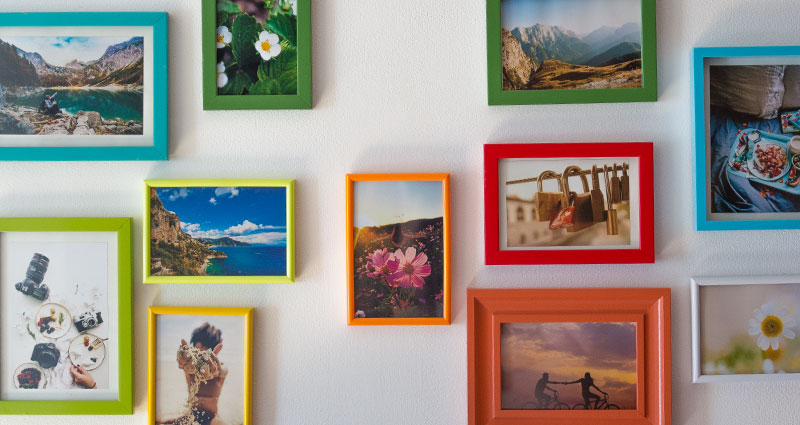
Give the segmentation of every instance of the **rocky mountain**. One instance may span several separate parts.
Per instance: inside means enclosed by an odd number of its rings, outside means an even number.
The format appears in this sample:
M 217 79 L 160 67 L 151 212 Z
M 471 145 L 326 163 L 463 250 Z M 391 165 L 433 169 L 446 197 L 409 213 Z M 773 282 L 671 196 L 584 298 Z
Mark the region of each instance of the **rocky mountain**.
M 65 64 L 66 69 L 67 68 L 74 69 L 81 69 L 85 68 L 87 64 L 76 59 L 73 60 Z
M 537 24 L 531 27 L 517 27 L 510 32 L 520 41 L 523 50 L 536 64 L 553 59 L 569 63 L 573 63 L 580 58 L 590 55 L 593 51 L 591 47 L 580 39 L 574 32 L 560 27 L 541 24 Z
M 612 64 L 634 59 L 636 56 L 641 57 L 641 45 L 633 42 L 623 42 L 597 55 L 585 62 L 586 65 L 593 66 L 600 66 L 604 64 Z
M 502 80 L 503 90 L 517 90 L 525 87 L 528 83 L 532 74 L 536 71 L 537 65 L 523 50 L 519 40 L 507 30 L 502 29 L 502 67 L 503 71 Z
M 223 237 L 221 238 L 203 238 L 197 239 L 200 241 L 208 245 L 213 246 L 238 246 L 242 247 L 247 246 L 252 246 L 249 243 L 241 242 L 229 237 Z
M 26 59 L 17 55 L 16 48 L 10 44 L 0 41 L 0 85 L 5 86 L 39 86 L 40 82 L 35 67 Z
M 89 63 L 95 65 L 100 69 L 104 71 L 112 71 L 120 69 L 142 59 L 143 55 L 144 43 L 142 37 L 134 37 L 127 41 L 114 45 L 108 47 L 103 55 L 97 60 Z
M 162 274 L 195 275 L 206 274 L 204 265 L 207 258 L 216 258 L 225 257 L 224 253 L 212 250 L 207 245 L 183 232 L 180 226 L 180 219 L 176 214 L 165 209 L 159 197 L 155 188 L 151 188 L 150 199 L 150 211 L 151 227 L 150 231 L 151 253 L 151 258 L 161 258 Z
M 628 42 L 641 44 L 642 40 L 641 27 L 638 23 L 627 23 L 619 27 L 610 27 L 606 26 L 599 28 L 585 36 L 582 40 L 589 45 L 596 54 L 608 50 L 621 43 Z

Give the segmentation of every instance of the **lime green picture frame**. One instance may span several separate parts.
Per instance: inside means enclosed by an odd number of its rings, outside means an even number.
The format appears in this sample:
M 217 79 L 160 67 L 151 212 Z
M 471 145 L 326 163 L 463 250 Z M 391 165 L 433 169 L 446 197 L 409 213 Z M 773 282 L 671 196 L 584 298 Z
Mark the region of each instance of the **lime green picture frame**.
M 133 371 L 132 296 L 132 238 L 132 218 L 0 218 L 0 233 L 23 232 L 115 232 L 117 237 L 118 273 L 117 304 L 109 299 L 109 307 L 115 306 L 118 310 L 119 323 L 118 328 L 119 347 L 118 354 L 119 376 L 117 392 L 118 400 L 54 400 L 32 401 L 0 400 L 0 415 L 129 415 L 133 413 L 133 386 L 132 375 Z
M 296 0 L 297 10 L 297 94 L 293 95 L 219 95 L 216 86 L 217 76 L 216 69 L 217 63 L 216 40 L 217 0 L 202 0 L 202 20 L 201 31 L 202 53 L 203 110 L 307 109 L 312 109 L 312 69 L 311 50 L 312 46 L 311 37 L 311 0 Z
M 145 180 L 144 185 L 143 256 L 143 283 L 148 284 L 210 284 L 229 284 L 294 283 L 295 272 L 294 179 L 171 179 L 169 180 Z M 163 187 L 286 187 L 286 275 L 261 276 L 153 276 L 150 269 L 151 261 L 150 232 L 151 226 L 150 207 L 150 189 Z
M 487 28 L 487 59 L 488 105 L 568 104 L 589 103 L 653 102 L 657 100 L 658 96 L 656 36 L 656 0 L 641 0 L 642 50 L 642 87 L 635 88 L 536 90 L 502 90 L 501 0 L 486 0 Z M 589 2 L 598 0 L 584 0 Z

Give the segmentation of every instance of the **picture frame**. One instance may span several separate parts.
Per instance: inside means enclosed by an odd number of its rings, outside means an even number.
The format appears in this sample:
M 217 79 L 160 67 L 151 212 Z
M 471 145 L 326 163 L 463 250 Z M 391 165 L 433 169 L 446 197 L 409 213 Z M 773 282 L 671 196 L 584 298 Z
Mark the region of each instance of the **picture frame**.
M 696 277 L 691 279 L 692 337 L 692 382 L 697 383 L 714 383 L 798 379 L 800 373 L 791 366 L 796 361 L 799 343 L 795 334 L 797 327 L 795 319 L 800 298 L 800 276 L 794 275 L 776 276 L 728 276 Z M 704 335 L 715 335 L 712 341 L 705 341 Z M 776 321 L 780 322 L 778 328 L 769 324 Z
M 7 48 L 27 37 L 26 46 L 43 46 L 32 39 L 57 36 L 61 27 L 69 27 L 70 35 L 60 38 L 72 41 L 59 44 L 61 50 L 74 49 L 69 54 L 82 57 L 66 64 L 49 64 L 48 60 L 59 60 L 60 52 L 42 51 L 47 57 L 43 59 L 39 51 L 25 51 L 26 55 L 42 58 L 41 67 L 58 70 L 72 80 L 63 82 L 32 65 L 29 70 L 42 76 L 26 83 L 20 81 L 4 89 L 6 101 L 13 113 L 2 112 L 15 119 L 4 121 L 9 127 L 0 141 L 0 160 L 15 161 L 120 161 L 140 160 L 155 161 L 168 160 L 168 15 L 164 12 L 53 12 L 49 13 L 0 13 L 0 40 L 12 33 L 14 43 L 4 43 L 0 48 Z M 126 54 L 125 49 L 135 51 L 143 65 L 126 62 L 111 55 L 95 58 L 104 52 L 94 49 L 93 40 L 114 39 L 106 44 L 119 41 L 122 34 L 131 39 L 109 47 Z M 54 102 L 52 109 L 44 109 L 45 99 L 36 111 L 35 106 L 51 89 Z M 31 36 L 29 28 L 39 28 L 42 36 Z M 85 90 L 64 89 L 82 83 Z M 95 70 L 103 68 L 106 74 L 96 75 Z M 52 88 L 42 86 L 51 83 Z
M 604 22 L 601 18 L 616 20 L 635 8 L 623 4 L 615 10 L 604 10 L 604 5 L 586 5 L 575 10 L 553 14 L 558 4 L 542 6 L 551 16 L 536 17 L 536 11 L 531 11 L 529 4 L 511 14 L 517 19 L 524 13 L 534 19 L 528 22 L 505 24 L 502 11 L 504 0 L 486 0 L 487 28 L 487 59 L 488 105 L 568 104 L 583 103 L 640 102 L 658 101 L 656 35 L 656 0 L 641 0 L 640 5 L 641 16 L 635 16 L 625 25 L 638 24 L 640 35 L 636 34 L 614 41 L 604 31 L 603 27 L 616 26 L 621 22 Z M 576 54 L 571 56 L 557 49 L 551 50 L 544 43 L 533 43 L 527 46 L 509 39 L 509 45 L 519 45 L 518 55 L 509 53 L 509 57 L 529 57 L 524 62 L 530 63 L 533 68 L 515 65 L 508 73 L 523 72 L 525 79 L 533 77 L 541 61 L 553 59 L 558 60 L 550 67 L 560 66 L 586 73 L 587 83 L 582 86 L 560 88 L 554 81 L 559 79 L 547 80 L 547 75 L 542 74 L 542 87 L 530 88 L 518 87 L 512 88 L 504 87 L 503 30 L 515 37 L 513 30 L 535 24 L 542 24 L 553 27 L 555 31 L 546 28 L 543 33 L 562 35 L 558 42 L 562 50 Z M 623 43 L 640 44 L 639 65 L 641 71 L 639 84 L 626 84 L 619 88 L 589 88 L 598 85 L 607 85 L 592 82 L 601 69 L 580 69 L 581 66 L 597 66 L 592 60 L 599 58 L 607 59 L 614 56 L 613 52 L 624 53 L 619 49 L 628 46 L 625 52 L 634 51 L 632 45 Z M 575 16 L 588 14 L 598 20 L 595 32 L 592 28 L 572 27 L 565 16 Z M 602 75 L 610 76 L 632 68 L 637 64 L 619 62 L 621 68 Z M 587 63 L 592 65 L 579 65 L 595 54 Z M 610 41 L 615 46 L 605 45 L 604 41 Z M 537 52 L 535 58 L 530 58 L 530 53 Z M 554 75 L 561 71 L 547 71 Z M 625 29 L 624 25 L 618 28 Z
M 176 179 L 172 180 L 144 180 L 144 254 L 143 275 L 145 284 L 174 283 L 294 283 L 295 272 L 294 179 Z M 170 220 L 168 227 L 181 240 L 174 240 L 169 232 L 161 239 L 151 239 L 153 225 L 152 214 L 161 214 L 161 218 Z M 201 217 L 208 223 L 202 224 L 195 220 L 195 226 L 185 227 L 187 221 L 180 221 L 181 214 L 199 217 L 204 211 L 210 215 Z M 154 263 L 151 243 L 162 244 L 160 253 L 167 255 Z M 159 198 L 156 206 L 153 200 L 159 197 L 158 191 L 175 190 L 167 199 Z M 255 217 L 273 222 L 267 223 L 250 221 Z M 173 201 L 182 201 L 181 211 L 177 205 L 170 206 Z M 245 205 L 243 196 L 247 196 L 251 202 Z M 174 246 L 184 246 L 175 252 Z
M 671 419 L 670 292 L 667 288 L 584 289 L 481 289 L 469 288 L 467 292 L 468 357 L 469 425 L 526 423 L 531 424 L 615 424 L 670 425 Z M 578 411 L 565 405 L 564 410 L 519 407 L 503 408 L 505 398 L 514 399 L 508 389 L 514 386 L 500 383 L 507 378 L 513 385 L 515 374 L 520 373 L 511 366 L 520 363 L 505 363 L 509 357 L 508 353 L 504 356 L 501 346 L 516 354 L 514 340 L 505 336 L 513 329 L 507 325 L 518 326 L 561 325 L 563 321 L 575 327 L 602 324 L 606 322 L 629 322 L 635 325 L 634 337 L 635 353 L 635 402 L 628 408 L 604 411 Z M 509 333 L 518 342 L 533 341 L 533 333 Z M 526 397 L 532 398 L 534 381 L 525 380 Z M 583 340 L 588 344 L 602 343 L 603 337 Z M 539 346 L 543 356 L 553 354 L 553 349 Z M 576 358 L 564 355 L 548 358 L 552 361 Z M 565 377 L 562 373 L 551 376 L 557 381 Z M 578 372 L 586 369 L 576 365 L 573 369 Z M 550 386 L 568 383 L 551 381 Z M 580 389 L 574 389 L 576 397 Z
M 347 325 L 449 325 L 451 320 L 451 299 L 449 174 L 444 173 L 348 174 L 346 178 L 346 191 L 347 313 Z M 394 275 L 413 263 L 413 268 L 403 275 Z
M 86 322 L 78 310 L 71 310 L 73 319 L 79 320 L 84 327 L 97 326 L 86 331 L 77 329 L 79 325 L 69 326 L 66 332 L 56 338 L 38 328 L 32 333 L 28 325 L 28 334 L 38 344 L 27 367 L 39 370 L 39 387 L 47 391 L 40 399 L 6 389 L 5 384 L 0 386 L 9 396 L 0 398 L 0 415 L 129 415 L 133 413 L 133 361 L 130 355 L 133 345 L 132 322 L 132 273 L 131 238 L 132 220 L 128 218 L 0 218 L 0 238 L 4 252 L 0 252 L 3 264 L 8 264 L 8 271 L 4 273 L 3 280 L 25 278 L 17 263 L 24 265 L 30 258 L 28 248 L 40 250 L 52 258 L 44 257 L 46 266 L 42 278 L 28 277 L 34 285 L 49 284 L 42 301 L 54 306 L 52 300 L 59 298 L 59 307 L 74 306 L 77 297 L 88 296 L 79 284 L 64 291 L 61 285 L 48 278 L 48 272 L 53 276 L 65 276 L 77 272 L 68 268 L 78 263 L 82 252 L 96 252 L 79 250 L 91 245 L 99 251 L 106 245 L 108 265 L 116 265 L 116 271 L 109 267 L 106 274 L 100 262 L 93 262 L 98 274 L 91 278 L 107 276 L 107 305 L 101 308 L 97 305 L 99 298 L 91 302 L 105 318 L 106 325 Z M 45 361 L 41 350 L 36 354 L 39 343 L 54 342 L 63 350 L 62 340 L 92 334 L 106 332 L 111 339 L 100 344 L 106 356 L 96 370 L 86 364 L 87 374 L 95 379 L 94 391 L 102 391 L 91 395 L 75 381 L 69 387 L 81 392 L 79 396 L 62 386 L 51 389 L 46 377 L 51 372 L 40 363 Z M 13 318 L 5 317 L 0 320 L 9 330 L 14 327 L 6 321 L 21 318 L 15 312 L 42 298 L 23 292 L 21 300 L 14 297 L 14 307 L 4 305 L 4 312 L 13 313 Z M 75 362 L 83 366 L 83 356 L 70 345 L 69 359 L 75 368 Z M 65 265 L 63 258 L 69 249 L 79 252 L 68 259 L 76 263 Z M 82 282 L 85 289 L 91 287 L 89 273 L 84 273 Z M 1 375 L 7 380 L 10 369 L 3 366 Z M 0 365 L 7 363 L 5 351 L 0 358 Z M 11 335 L 0 335 L 6 343 Z M 13 291 L 15 284 L 3 285 Z M 17 256 L 10 248 L 19 247 Z M 109 370 L 103 372 L 103 362 Z M 22 289 L 29 284 L 25 279 Z M 84 244 L 76 250 L 77 244 Z M 93 289 L 95 295 L 101 295 Z
M 774 145 L 784 149 L 784 155 L 793 158 L 787 147 L 794 134 L 783 134 L 781 121 L 786 111 L 795 111 L 800 108 L 795 81 L 800 73 L 800 46 L 752 46 L 748 47 L 697 47 L 693 49 L 693 109 L 695 164 L 696 227 L 697 231 L 737 230 L 800 229 L 800 212 L 784 208 L 794 200 L 800 191 L 795 190 L 796 171 L 791 164 L 774 177 L 750 171 L 751 147 Z M 746 79 L 752 82 L 748 85 L 737 85 L 736 78 L 751 73 Z M 739 138 L 752 135 L 757 138 L 754 142 Z M 742 151 L 738 148 L 737 139 L 746 148 Z M 763 94 L 768 90 L 772 91 L 772 97 Z
M 210 347 L 199 347 L 215 351 L 222 365 L 227 368 L 225 382 L 228 387 L 221 387 L 217 397 L 218 414 L 234 411 L 239 409 L 231 409 L 232 404 L 222 400 L 222 395 L 236 378 L 242 380 L 242 387 L 234 389 L 240 393 L 239 397 L 243 405 L 240 414 L 243 425 L 252 425 L 252 356 L 253 334 L 252 330 L 253 308 L 182 307 L 148 306 L 148 424 L 155 425 L 158 418 L 158 388 L 163 384 L 169 385 L 176 380 L 158 381 L 158 365 L 160 357 L 167 357 L 167 361 L 175 361 L 175 355 L 166 348 L 163 353 L 158 346 L 159 334 L 158 317 L 170 318 L 182 316 L 186 319 L 190 317 L 204 317 L 197 323 L 204 322 L 203 326 L 210 324 L 221 332 L 223 342 L 228 341 L 227 347 L 220 344 L 221 351 Z M 226 336 L 232 331 L 222 326 L 216 326 L 221 322 L 228 324 L 239 316 L 244 324 L 240 334 L 235 334 L 236 338 L 243 340 L 242 348 L 241 359 L 237 360 L 234 355 L 233 361 L 221 361 L 223 349 L 238 347 L 238 344 L 231 344 Z M 188 329 L 182 329 L 177 333 L 163 325 L 164 330 L 183 335 L 182 331 L 187 331 L 185 338 L 189 338 Z M 197 329 L 194 330 L 188 344 L 198 346 L 194 339 Z M 194 415 L 203 414 L 200 410 L 194 408 L 188 414 Z M 181 320 L 181 324 L 190 324 L 189 320 Z M 188 402 L 182 399 L 170 400 L 179 401 Z M 179 379 L 178 384 L 184 384 Z
M 215 30 L 218 26 L 218 3 L 231 3 L 224 0 L 202 0 L 203 101 L 203 110 L 285 109 L 311 109 L 313 104 L 312 92 L 311 29 L 311 0 L 297 0 L 291 3 L 284 0 L 274 0 L 275 7 L 285 4 L 294 7 L 293 13 L 296 18 L 296 41 L 292 43 L 297 50 L 296 64 L 296 93 L 290 94 L 218 94 L 218 55 L 215 38 Z M 264 31 L 264 23 L 255 22 Z M 280 83 L 280 90 L 284 90 L 287 86 Z M 279 23 L 276 28 L 282 28 L 283 23 Z M 259 77 L 255 83 L 265 80 Z M 235 74 L 229 81 L 235 81 Z M 239 31 L 231 26 L 233 32 Z M 231 11 L 222 11 L 227 14 Z
M 654 263 L 653 145 L 649 142 L 626 143 L 564 143 L 484 144 L 485 260 L 487 265 L 533 264 L 589 264 Z M 580 173 L 573 168 L 568 179 L 574 185 L 569 190 L 577 193 L 568 198 L 577 202 L 574 227 L 561 225 L 552 221 L 562 199 L 558 192 L 545 196 L 536 195 L 539 177 L 546 171 L 551 171 L 544 178 L 557 180 L 562 185 L 561 177 L 566 166 L 578 166 Z M 596 194 L 604 211 L 594 211 L 590 205 L 588 223 L 579 223 L 586 211 L 581 199 L 588 196 L 584 185 L 584 194 L 578 194 L 580 186 L 575 184 L 585 178 L 587 183 L 593 172 L 593 165 L 597 165 L 599 190 Z M 629 199 L 608 197 L 615 186 L 614 173 L 604 185 L 605 175 L 612 173 L 610 168 L 627 169 L 634 178 L 628 178 Z M 607 220 L 610 209 L 619 210 L 613 213 L 617 220 Z M 609 167 L 608 173 L 604 172 L 604 165 Z M 581 180 L 576 180 L 575 175 L 581 175 Z M 592 213 L 602 213 L 596 218 Z

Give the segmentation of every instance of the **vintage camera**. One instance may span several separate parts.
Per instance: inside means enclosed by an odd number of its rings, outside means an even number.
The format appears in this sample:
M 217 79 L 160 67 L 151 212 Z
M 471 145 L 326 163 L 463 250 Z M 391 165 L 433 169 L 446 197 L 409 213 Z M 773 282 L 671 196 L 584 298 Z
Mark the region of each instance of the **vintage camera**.
M 38 362 L 41 367 L 46 369 L 53 368 L 57 364 L 60 357 L 60 352 L 54 343 L 37 343 L 34 348 L 30 360 Z
M 79 333 L 81 333 L 98 326 L 103 322 L 101 315 L 101 313 L 97 312 L 93 309 L 92 309 L 81 314 L 76 318 L 74 322 L 75 326 Z
M 15 288 L 22 293 L 43 301 L 49 297 L 49 289 L 47 285 L 42 283 L 49 264 L 49 258 L 39 253 L 35 253 L 29 264 L 24 281 L 15 284 Z

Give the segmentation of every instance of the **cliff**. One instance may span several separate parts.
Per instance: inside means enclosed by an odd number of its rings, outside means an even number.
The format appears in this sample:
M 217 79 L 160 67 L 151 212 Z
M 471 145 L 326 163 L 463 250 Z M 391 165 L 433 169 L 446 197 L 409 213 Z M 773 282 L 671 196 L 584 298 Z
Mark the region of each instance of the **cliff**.
M 536 71 L 537 65 L 523 50 L 519 40 L 506 29 L 502 29 L 502 64 L 503 90 L 516 90 L 526 87 L 532 74 Z

